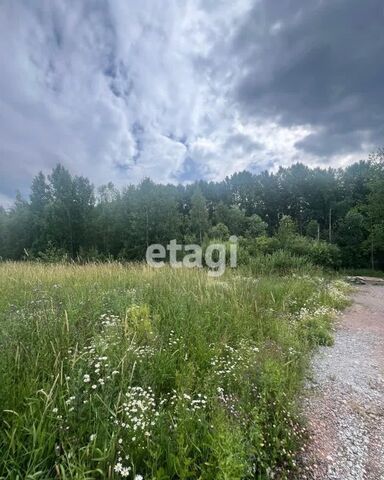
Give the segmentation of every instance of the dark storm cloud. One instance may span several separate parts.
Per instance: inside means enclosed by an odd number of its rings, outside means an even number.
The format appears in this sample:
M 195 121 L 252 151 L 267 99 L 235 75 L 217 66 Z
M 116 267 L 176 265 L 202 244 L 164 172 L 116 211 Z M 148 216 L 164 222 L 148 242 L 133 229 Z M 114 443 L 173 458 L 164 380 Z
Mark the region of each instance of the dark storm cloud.
M 252 116 L 277 119 L 281 125 L 310 125 L 316 132 L 296 144 L 299 148 L 318 155 L 324 155 L 359 150 L 362 144 L 384 144 L 384 5 L 382 0 L 330 0 L 316 1 L 288 0 L 276 2 L 265 0 L 256 4 L 238 34 L 234 43 L 235 50 L 241 57 L 242 67 L 246 73 L 236 85 L 236 97 L 243 111 Z
M 346 154 L 357 151 L 359 151 L 361 143 L 364 140 L 359 132 L 352 131 L 336 132 L 328 131 L 331 129 L 324 129 L 323 131 L 314 134 L 310 134 L 300 141 L 296 142 L 295 146 L 300 149 L 310 152 L 321 157 L 326 157 L 331 152 L 336 152 Z

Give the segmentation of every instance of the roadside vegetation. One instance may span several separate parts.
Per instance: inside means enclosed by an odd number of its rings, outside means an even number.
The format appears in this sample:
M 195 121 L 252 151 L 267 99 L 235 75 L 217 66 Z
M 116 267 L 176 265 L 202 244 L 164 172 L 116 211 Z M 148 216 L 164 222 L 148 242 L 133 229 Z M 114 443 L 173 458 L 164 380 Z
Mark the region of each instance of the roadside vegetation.
M 317 345 L 332 343 L 332 320 L 337 310 L 347 305 L 347 286 L 341 281 L 326 277 L 308 264 L 294 265 L 281 254 L 266 254 L 262 276 L 256 276 L 256 265 L 228 271 L 220 279 L 209 278 L 204 270 L 151 269 L 140 264 L 127 266 L 118 263 L 77 265 L 73 264 L 0 263 L 0 479 L 101 479 L 106 478 L 157 479 L 252 479 L 285 478 L 296 468 L 295 458 L 304 441 L 304 431 L 298 415 L 297 400 L 311 352 Z

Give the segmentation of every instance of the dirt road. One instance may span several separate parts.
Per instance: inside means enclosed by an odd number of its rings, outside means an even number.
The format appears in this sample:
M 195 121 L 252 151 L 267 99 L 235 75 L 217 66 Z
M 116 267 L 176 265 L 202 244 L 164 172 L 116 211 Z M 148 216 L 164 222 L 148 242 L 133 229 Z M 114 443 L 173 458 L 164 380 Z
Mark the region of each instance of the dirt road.
M 354 303 L 341 316 L 333 347 L 322 347 L 313 362 L 313 374 L 307 388 L 304 410 L 308 420 L 311 440 L 303 460 L 305 467 L 301 479 L 336 480 L 384 480 L 384 286 L 365 285 L 357 288 L 353 297 Z

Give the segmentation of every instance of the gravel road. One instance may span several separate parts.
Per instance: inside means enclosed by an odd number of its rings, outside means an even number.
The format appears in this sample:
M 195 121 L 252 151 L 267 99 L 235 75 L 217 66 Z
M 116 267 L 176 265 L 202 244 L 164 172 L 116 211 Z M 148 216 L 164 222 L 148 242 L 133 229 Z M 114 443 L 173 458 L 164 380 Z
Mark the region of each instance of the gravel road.
M 384 286 L 364 285 L 356 289 L 353 299 L 354 303 L 340 316 L 334 347 L 322 347 L 313 360 L 312 377 L 307 386 L 304 403 L 304 412 L 308 420 L 310 440 L 303 457 L 304 471 L 301 475 L 301 479 L 336 480 L 384 480 Z

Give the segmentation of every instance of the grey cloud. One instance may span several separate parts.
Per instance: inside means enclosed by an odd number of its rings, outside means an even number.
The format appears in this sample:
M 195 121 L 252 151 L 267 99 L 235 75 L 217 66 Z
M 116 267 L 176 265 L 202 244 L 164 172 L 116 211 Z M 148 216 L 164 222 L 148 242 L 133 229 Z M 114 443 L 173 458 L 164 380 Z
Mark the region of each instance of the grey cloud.
M 243 152 L 248 154 L 252 154 L 256 151 L 263 149 L 263 145 L 253 139 L 248 135 L 241 133 L 234 133 L 236 134 L 229 135 L 226 140 L 225 144 L 225 148 L 231 148 L 229 149 L 235 148 L 235 149 L 239 148 Z
M 297 0 L 274 2 L 266 1 L 255 3 L 254 9 L 236 38 L 234 48 L 242 57 L 243 67 L 247 72 L 236 85 L 236 97 L 242 109 L 249 115 L 276 118 L 282 125 L 308 125 L 323 129 L 323 135 L 314 135 L 297 145 L 315 154 L 330 154 L 343 151 L 345 144 L 358 148 L 363 140 L 373 143 L 383 142 L 384 106 L 384 35 L 383 27 L 384 17 L 384 7 L 381 0 L 343 0 L 327 1 L 311 0 L 304 2 Z M 328 136 L 332 137 L 330 142 L 325 141 Z M 325 145 L 319 146 L 320 138 Z M 350 134 L 356 135 L 354 141 Z
M 297 148 L 316 155 L 325 158 L 325 162 L 330 161 L 328 156 L 330 152 L 336 152 L 340 154 L 349 154 L 358 151 L 367 140 L 368 133 L 356 131 L 350 132 L 339 132 L 341 133 L 330 132 L 327 128 L 316 133 L 311 134 L 295 144 Z
M 246 168 L 256 171 L 281 163 L 288 165 L 299 160 L 315 165 L 325 162 L 329 154 L 346 154 L 360 152 L 364 146 L 378 143 L 384 134 L 383 9 L 380 0 L 299 0 L 236 0 L 170 0 L 164 9 L 164 0 L 65 0 L 32 2 L 28 0 L 3 0 L 0 4 L 0 169 L 0 203 L 17 189 L 27 193 L 32 178 L 40 169 L 47 173 L 59 160 L 75 174 L 86 175 L 97 185 L 110 180 L 119 186 L 149 176 L 159 182 L 189 181 L 199 178 L 216 180 Z

